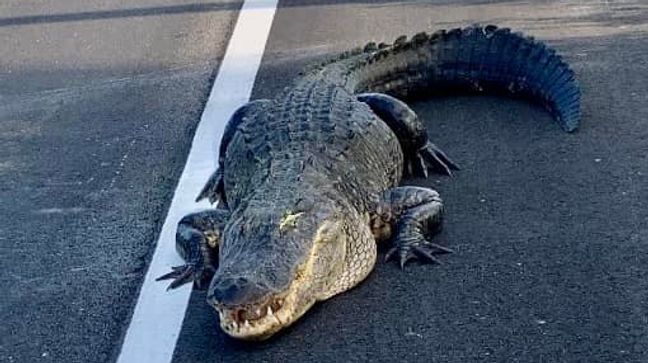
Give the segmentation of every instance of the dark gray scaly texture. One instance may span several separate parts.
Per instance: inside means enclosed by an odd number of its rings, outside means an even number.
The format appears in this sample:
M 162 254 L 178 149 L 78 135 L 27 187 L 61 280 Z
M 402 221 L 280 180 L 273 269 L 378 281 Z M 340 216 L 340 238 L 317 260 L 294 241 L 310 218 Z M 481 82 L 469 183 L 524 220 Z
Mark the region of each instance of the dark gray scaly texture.
M 317 66 L 315 70 L 309 72 L 308 77 L 317 77 L 342 86 L 352 93 L 371 91 L 386 93 L 402 99 L 419 98 L 437 94 L 447 94 L 452 91 L 475 92 L 487 91 L 522 96 L 545 105 L 565 131 L 571 132 L 577 128 L 580 118 L 580 91 L 573 72 L 556 52 L 542 43 L 519 33 L 513 33 L 508 29 L 491 25 L 483 27 L 475 26 L 463 29 L 443 30 L 431 34 L 423 33 L 416 34 L 408 41 L 402 36 L 394 44 L 376 51 L 372 42 L 363 49 L 349 52 L 330 62 Z
M 363 280 L 373 268 L 376 257 L 376 240 L 391 238 L 394 246 L 387 256 L 399 256 L 401 267 L 412 257 L 435 262 L 434 254 L 449 251 L 427 240 L 441 222 L 443 208 L 438 193 L 427 188 L 397 187 L 404 173 L 427 176 L 427 166 L 448 173 L 456 166 L 427 139 L 424 128 L 405 104 L 384 94 L 405 100 L 457 91 L 479 92 L 486 91 L 518 95 L 545 105 L 565 131 L 575 131 L 580 118 L 579 91 L 573 73 L 555 52 L 531 38 L 490 25 L 485 27 L 475 26 L 430 34 L 420 33 L 408 40 L 402 36 L 390 45 L 372 43 L 311 68 L 274 99 L 253 101 L 237 111 L 226 127 L 220 149 L 219 168 L 198 198 L 223 201 L 218 213 L 196 216 L 197 224 L 181 224 L 178 235 L 178 247 L 189 264 L 164 277 L 176 277 L 172 287 L 188 281 L 211 281 L 209 299 L 221 314 L 221 327 L 232 336 L 247 338 L 264 338 L 293 322 L 313 304 L 350 288 Z M 254 332 L 239 328 L 250 321 L 261 322 Z M 277 321 L 267 319 L 265 307 L 272 307 L 267 315 L 277 312 Z M 215 261 L 216 241 L 218 245 L 218 267 Z

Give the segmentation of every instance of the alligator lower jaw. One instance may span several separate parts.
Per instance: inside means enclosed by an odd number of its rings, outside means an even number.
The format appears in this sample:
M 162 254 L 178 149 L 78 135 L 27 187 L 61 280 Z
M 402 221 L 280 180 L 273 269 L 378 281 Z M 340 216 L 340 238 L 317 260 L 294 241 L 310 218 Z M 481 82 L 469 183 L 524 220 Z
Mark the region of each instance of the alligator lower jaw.
M 279 330 L 287 326 L 291 323 L 296 320 L 295 301 L 294 294 L 289 293 L 284 296 L 271 298 L 265 303 L 260 304 L 243 308 L 233 308 L 217 307 L 217 311 L 219 312 L 221 329 L 226 333 L 234 338 L 248 340 L 263 340 L 268 338 Z
M 260 314 L 258 319 L 241 319 L 240 309 L 229 309 L 219 308 L 217 309 L 220 316 L 220 327 L 225 333 L 233 338 L 254 341 L 259 341 L 267 339 L 279 331 L 289 326 L 302 316 L 315 302 L 314 300 L 305 304 L 297 304 L 295 294 L 289 294 L 283 299 L 283 304 L 278 309 L 272 308 L 272 304 L 264 306 L 265 312 Z
M 305 291 L 309 291 L 307 282 L 311 277 L 310 273 L 298 273 L 288 289 L 267 299 L 263 303 L 230 308 L 220 305 L 214 306 L 220 315 L 220 327 L 225 333 L 234 338 L 253 341 L 259 341 L 267 339 L 280 330 L 286 328 L 301 317 L 317 300 L 314 296 Z

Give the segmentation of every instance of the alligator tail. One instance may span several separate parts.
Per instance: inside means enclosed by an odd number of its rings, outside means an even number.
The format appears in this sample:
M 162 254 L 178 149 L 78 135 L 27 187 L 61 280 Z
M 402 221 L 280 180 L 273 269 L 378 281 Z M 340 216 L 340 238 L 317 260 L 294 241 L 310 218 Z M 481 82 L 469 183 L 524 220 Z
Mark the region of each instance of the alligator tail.
M 432 34 L 420 33 L 408 40 L 402 36 L 390 45 L 370 43 L 360 50 L 343 55 L 334 62 L 319 67 L 317 72 L 335 78 L 353 92 L 383 92 L 401 98 L 420 97 L 455 90 L 501 92 L 522 96 L 545 106 L 565 131 L 572 132 L 577 128 L 580 120 L 580 90 L 572 70 L 555 51 L 541 42 L 504 28 L 488 25 L 441 31 Z

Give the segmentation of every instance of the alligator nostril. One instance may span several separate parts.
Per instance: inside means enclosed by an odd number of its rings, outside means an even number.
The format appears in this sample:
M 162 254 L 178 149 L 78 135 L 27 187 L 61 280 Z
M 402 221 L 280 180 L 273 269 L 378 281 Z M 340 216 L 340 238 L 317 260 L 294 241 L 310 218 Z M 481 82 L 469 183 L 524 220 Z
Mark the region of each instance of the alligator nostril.
M 257 284 L 244 277 L 218 277 L 213 279 L 209 291 L 208 298 L 208 302 L 214 306 L 218 305 L 233 306 L 255 303 L 265 297 L 268 291 Z

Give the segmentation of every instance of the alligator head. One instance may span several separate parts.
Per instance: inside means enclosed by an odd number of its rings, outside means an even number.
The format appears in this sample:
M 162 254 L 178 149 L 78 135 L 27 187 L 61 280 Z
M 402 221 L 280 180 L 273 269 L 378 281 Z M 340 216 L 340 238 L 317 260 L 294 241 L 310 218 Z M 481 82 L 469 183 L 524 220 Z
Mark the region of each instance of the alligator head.
M 317 301 L 328 297 L 343 271 L 346 246 L 345 224 L 333 208 L 326 208 L 324 203 L 317 203 L 317 208 L 294 209 L 280 208 L 275 204 L 250 206 L 233 215 L 225 229 L 219 253 L 219 267 L 212 280 L 208 293 L 208 302 L 219 312 L 221 329 L 232 337 L 249 340 L 263 340 L 296 321 Z

